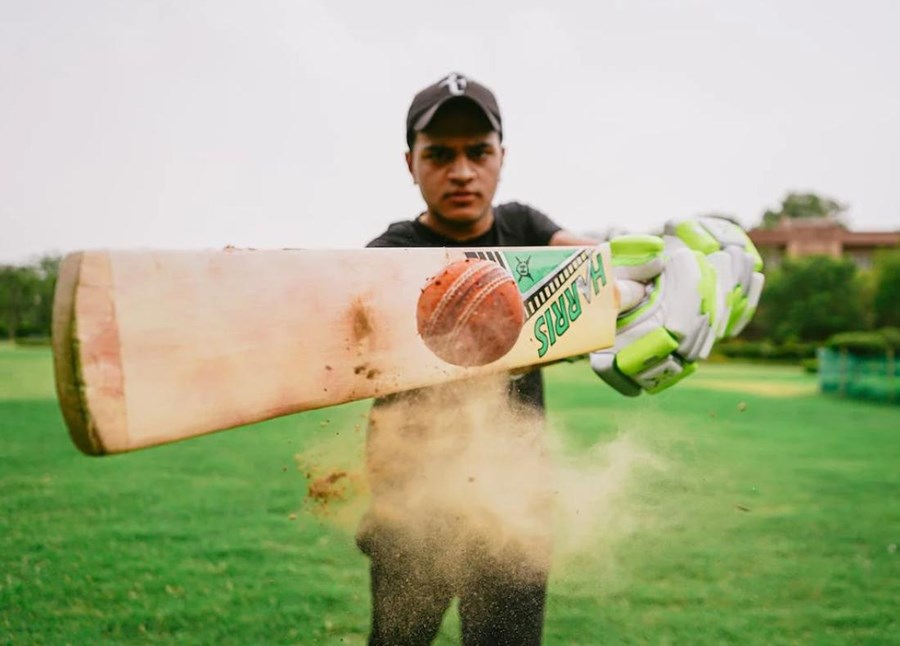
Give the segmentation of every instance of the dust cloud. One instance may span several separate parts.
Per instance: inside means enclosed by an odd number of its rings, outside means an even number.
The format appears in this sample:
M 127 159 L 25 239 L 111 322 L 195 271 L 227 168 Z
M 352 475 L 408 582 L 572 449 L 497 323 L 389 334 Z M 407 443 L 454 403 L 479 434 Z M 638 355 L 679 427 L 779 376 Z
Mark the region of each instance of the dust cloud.
M 644 475 L 662 472 L 669 468 L 659 455 L 627 432 L 586 449 L 567 446 L 566 433 L 508 398 L 508 379 L 505 375 L 454 383 L 396 396 L 379 404 L 372 412 L 364 451 L 361 431 L 317 443 L 296 458 L 308 478 L 307 510 L 350 532 L 359 529 L 358 540 L 365 551 L 367 539 L 387 531 L 428 554 L 430 566 L 443 568 L 449 578 L 465 575 L 454 570 L 472 567 L 474 553 L 485 555 L 493 562 L 514 562 L 522 572 L 545 572 L 552 562 L 554 571 L 584 567 L 587 559 L 607 567 L 618 543 L 654 522 L 636 500 L 636 486 Z

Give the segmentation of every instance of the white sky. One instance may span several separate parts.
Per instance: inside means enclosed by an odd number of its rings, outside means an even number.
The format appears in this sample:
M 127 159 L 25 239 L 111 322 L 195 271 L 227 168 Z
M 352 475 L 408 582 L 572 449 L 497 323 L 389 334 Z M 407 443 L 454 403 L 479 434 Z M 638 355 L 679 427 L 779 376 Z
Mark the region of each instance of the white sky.
M 357 247 L 382 231 L 388 222 L 413 217 L 422 206 L 403 164 L 405 113 L 413 93 L 451 71 L 460 71 L 494 88 L 504 114 L 508 158 L 497 199 L 530 202 L 573 231 L 650 230 L 672 217 L 717 211 L 733 215 L 749 226 L 791 190 L 813 190 L 850 204 L 850 224 L 859 229 L 900 229 L 900 1 L 629 1 L 557 2 L 458 0 L 451 2 L 148 0 L 0 0 L 0 261 L 22 261 L 42 252 L 101 247 Z

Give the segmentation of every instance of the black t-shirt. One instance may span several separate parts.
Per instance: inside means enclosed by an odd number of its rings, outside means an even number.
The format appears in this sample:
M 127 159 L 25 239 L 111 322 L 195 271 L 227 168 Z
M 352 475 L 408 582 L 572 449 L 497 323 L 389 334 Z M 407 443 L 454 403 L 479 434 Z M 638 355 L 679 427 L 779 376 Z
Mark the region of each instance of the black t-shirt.
M 385 232 L 370 242 L 368 247 L 483 247 L 506 246 L 547 246 L 552 236 L 562 228 L 542 213 L 524 204 L 512 202 L 493 207 L 494 222 L 491 228 L 480 236 L 462 242 L 445 237 L 421 223 L 418 219 L 392 223 Z M 510 391 L 515 400 L 542 410 L 544 406 L 543 383 L 540 371 L 535 370 L 510 381 Z
M 392 223 L 385 232 L 370 242 L 367 246 L 372 247 L 481 247 L 504 246 L 548 246 L 551 237 L 562 228 L 540 211 L 519 203 L 512 202 L 493 207 L 494 223 L 488 231 L 480 236 L 462 242 L 445 237 L 421 223 L 419 219 Z

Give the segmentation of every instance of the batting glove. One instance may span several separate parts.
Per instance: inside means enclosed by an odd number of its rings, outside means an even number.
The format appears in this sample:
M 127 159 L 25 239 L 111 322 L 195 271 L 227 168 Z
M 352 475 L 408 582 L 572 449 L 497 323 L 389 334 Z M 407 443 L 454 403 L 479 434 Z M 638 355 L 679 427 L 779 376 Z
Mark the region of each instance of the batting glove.
M 613 270 L 625 304 L 617 320 L 617 336 L 614 348 L 591 353 L 591 366 L 599 376 L 622 394 L 635 397 L 642 392 L 657 393 L 673 385 L 696 370 L 696 361 L 707 357 L 716 339 L 737 334 L 753 316 L 763 285 L 762 261 L 746 234 L 737 226 L 718 217 L 669 222 L 664 238 L 652 236 L 625 236 L 611 240 Z

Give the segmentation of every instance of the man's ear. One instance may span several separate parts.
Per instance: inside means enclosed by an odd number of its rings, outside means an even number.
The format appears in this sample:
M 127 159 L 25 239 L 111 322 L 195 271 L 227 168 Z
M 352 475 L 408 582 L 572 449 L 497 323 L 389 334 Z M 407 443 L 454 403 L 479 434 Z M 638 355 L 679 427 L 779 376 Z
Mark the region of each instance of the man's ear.
M 416 180 L 413 170 L 413 160 L 412 151 L 407 151 L 405 154 L 405 158 L 408 170 L 413 179 L 414 184 L 418 183 Z

